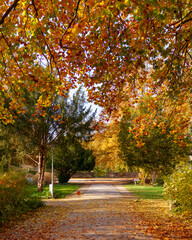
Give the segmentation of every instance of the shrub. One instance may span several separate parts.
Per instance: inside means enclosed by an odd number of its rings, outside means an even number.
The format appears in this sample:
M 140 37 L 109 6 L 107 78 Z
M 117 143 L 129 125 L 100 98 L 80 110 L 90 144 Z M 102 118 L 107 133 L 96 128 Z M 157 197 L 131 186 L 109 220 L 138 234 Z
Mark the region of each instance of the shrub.
M 180 213 L 189 215 L 192 214 L 192 170 L 188 167 L 190 166 L 185 166 L 183 167 L 175 170 L 172 175 L 168 177 L 165 181 L 164 188 L 164 194 L 165 198 L 171 201 L 173 208 L 175 211 Z
M 24 173 L 18 172 L 10 172 L 0 176 L 0 223 L 2 223 L 6 221 L 10 218 L 19 214 L 24 211 L 28 211 L 32 209 L 36 208 L 42 205 L 42 203 L 39 199 L 32 197 L 29 191 L 28 190 L 28 182 L 26 178 Z

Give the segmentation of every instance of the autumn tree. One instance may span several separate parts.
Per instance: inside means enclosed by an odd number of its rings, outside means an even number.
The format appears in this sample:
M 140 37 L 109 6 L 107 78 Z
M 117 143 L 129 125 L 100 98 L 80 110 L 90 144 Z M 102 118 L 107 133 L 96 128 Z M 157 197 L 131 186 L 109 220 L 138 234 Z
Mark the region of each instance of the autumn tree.
M 102 168 L 106 170 L 104 171 L 113 171 L 118 172 L 125 171 L 127 170 L 127 166 L 125 162 L 119 157 L 119 148 L 118 139 L 119 127 L 115 122 L 111 122 L 111 123 L 105 125 L 103 124 L 105 126 L 100 127 L 100 129 L 94 136 L 88 144 L 89 148 L 91 148 L 96 158 L 96 168 Z
M 158 96 L 150 96 L 148 95 L 140 99 L 139 103 L 133 108 L 128 108 L 124 113 L 120 123 L 119 139 L 121 156 L 127 163 L 131 167 L 140 167 L 146 170 L 147 173 L 156 172 L 162 174 L 166 174 L 172 171 L 176 164 L 181 160 L 180 157 L 189 155 L 189 144 L 190 140 L 188 134 L 188 129 L 190 117 L 190 113 L 189 104 L 185 103 L 181 106 L 172 106 L 165 102 Z M 150 111 L 152 107 L 154 111 Z
M 76 83 L 81 82 L 88 88 L 90 100 L 106 108 L 109 113 L 114 109 L 118 109 L 119 104 L 127 95 L 135 97 L 134 92 L 150 75 L 155 88 L 167 83 L 167 91 L 172 98 L 176 98 L 180 92 L 190 94 L 191 84 L 191 62 L 192 58 L 191 45 L 191 38 L 192 4 L 190 0 L 177 1 L 173 0 L 160 1 L 156 0 L 152 1 L 146 0 L 141 1 L 129 0 L 116 1 L 112 0 L 99 1 L 91 0 L 46 1 L 34 0 L 5 0 L 0 5 L 0 78 L 1 82 L 0 95 L 4 94 L 12 100 L 8 108 L 3 100 L 0 105 L 1 119 L 6 124 L 14 120 L 10 109 L 15 108 L 19 114 L 25 111 L 25 103 L 23 95 L 23 89 L 30 91 L 42 90 L 41 97 L 37 100 L 39 107 L 42 107 L 44 98 L 51 105 L 50 96 L 56 92 L 60 94 L 74 87 Z M 48 68 L 44 71 L 40 65 L 44 65 Z M 124 91 L 126 85 L 128 91 Z
M 88 138 L 90 133 L 92 132 L 92 123 L 94 119 L 95 113 L 91 113 L 91 108 L 86 109 L 85 102 L 85 98 L 84 94 L 80 87 L 77 92 L 74 94 L 72 99 L 67 98 L 56 95 L 52 101 L 52 103 L 49 107 L 45 107 L 37 113 L 36 110 L 36 100 L 39 96 L 37 92 L 30 93 L 26 91 L 25 101 L 26 101 L 25 105 L 26 107 L 25 112 L 17 115 L 15 111 L 15 122 L 12 126 L 14 132 L 21 139 L 23 147 L 27 153 L 26 156 L 35 162 L 38 166 L 38 191 L 42 191 L 43 187 L 43 183 L 46 159 L 46 155 L 51 146 L 56 143 L 59 138 L 63 135 L 70 134 L 77 138 Z
M 138 99 L 138 95 L 149 83 L 152 87 L 153 95 L 158 95 L 161 88 L 165 88 L 165 95 L 178 106 L 177 111 L 184 101 L 191 102 L 192 75 L 191 66 L 192 58 L 191 41 L 192 4 L 190 0 L 176 1 L 177 0 L 153 1 L 145 0 L 141 1 L 129 0 L 118 1 L 114 0 L 87 0 L 49 1 L 31 0 L 7 0 L 0 4 L 0 82 L 0 96 L 2 100 L 0 104 L 0 118 L 4 125 L 14 121 L 14 112 L 22 116 L 26 111 L 25 97 L 23 93 L 25 88 L 28 92 L 39 92 L 40 94 L 36 100 L 36 118 L 37 122 L 39 112 L 43 112 L 43 108 L 51 105 L 52 96 L 56 94 L 66 95 L 70 88 L 75 88 L 77 83 L 83 83 L 88 90 L 88 99 L 105 108 L 106 112 L 110 114 L 117 112 L 122 101 L 131 106 L 136 106 Z M 182 142 L 182 132 L 175 141 Z M 8 106 L 4 100 L 3 95 L 10 100 Z M 147 123 L 141 117 L 142 124 Z M 135 131 L 135 137 L 141 131 Z M 152 116 L 154 110 L 150 108 Z M 180 131 L 178 127 L 175 132 Z

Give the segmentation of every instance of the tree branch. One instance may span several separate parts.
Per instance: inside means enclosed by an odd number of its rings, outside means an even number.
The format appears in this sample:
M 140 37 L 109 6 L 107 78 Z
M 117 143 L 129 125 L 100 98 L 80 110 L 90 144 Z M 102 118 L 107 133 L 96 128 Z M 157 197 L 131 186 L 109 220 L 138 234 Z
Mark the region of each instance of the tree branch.
M 37 18 L 38 14 L 38 13 L 34 0 L 32 0 L 32 4 L 34 8 L 36 15 Z
M 15 57 L 13 53 L 10 45 L 3 33 L 4 32 L 0 31 L 2 35 L 2 37 L 7 45 L 11 54 L 12 55 L 15 62 L 23 76 L 25 76 L 25 75 L 18 62 Z
M 18 4 L 19 0 L 15 0 L 13 3 L 7 10 L 3 15 L 0 21 L 0 25 L 2 25 L 3 24 L 6 17 L 8 17 L 9 13 L 13 10 L 12 9 L 16 8 L 17 4 Z
M 187 56 L 186 58 L 187 54 L 188 44 L 188 42 L 185 48 L 185 52 L 184 61 L 184 65 L 183 65 L 185 69 L 186 60 Z
M 4 65 L 4 67 L 3 71 L 4 75 L 2 73 L 1 75 L 3 79 L 6 75 L 7 78 L 7 72 L 6 74 L 7 67 L 5 59 L 3 54 L 1 50 L 0 53 L 2 57 Z
M 4 68 L 4 72 L 6 68 L 7 70 L 7 65 L 5 61 L 4 55 L 3 54 L 1 50 L 0 53 L 2 57 L 3 61 L 5 67 Z
M 192 61 L 192 56 L 187 49 L 187 52 L 191 59 Z
M 186 24 L 188 22 L 192 21 L 192 18 L 188 18 L 190 19 L 186 19 L 186 20 L 182 22 L 182 25 Z
M 68 30 L 72 25 L 77 16 L 78 8 L 79 10 L 79 5 L 81 0 L 78 0 L 74 15 L 67 28 L 63 34 L 60 41 L 60 47 L 63 48 L 64 48 L 62 42 L 62 41 Z
M 177 21 L 169 25 L 169 26 L 173 26 L 177 24 L 179 24 L 177 27 L 177 28 L 181 25 L 183 25 L 189 21 L 191 21 L 192 19 L 192 18 L 186 19 L 186 17 L 187 17 L 192 13 L 192 9 L 191 11 L 184 16 L 184 17 Z M 187 19 L 184 21 L 182 20 Z
M 38 162 L 28 154 L 25 155 L 38 165 Z
M 53 68 L 51 62 L 52 59 L 54 63 L 58 73 L 58 74 L 61 79 L 61 75 L 59 69 L 57 65 L 57 63 L 54 56 L 51 51 L 50 47 L 45 37 L 45 35 L 42 29 L 42 27 L 40 30 L 43 37 L 43 40 L 47 48 L 50 55 L 50 59 L 51 73 L 53 70 Z M 36 17 L 38 21 L 40 26 L 41 26 L 40 19 L 39 21 L 38 15 L 38 11 L 35 4 L 34 0 L 32 0 L 32 4 L 34 8 L 35 12 L 35 17 Z M 47 58 L 46 59 L 47 61 Z
M 27 18 L 24 26 L 24 30 L 25 30 L 28 20 L 28 18 L 29 14 L 28 13 L 28 9 L 31 8 L 29 7 L 33 5 L 31 4 L 30 3 L 26 9 Z M 26 37 L 27 39 L 27 36 Z

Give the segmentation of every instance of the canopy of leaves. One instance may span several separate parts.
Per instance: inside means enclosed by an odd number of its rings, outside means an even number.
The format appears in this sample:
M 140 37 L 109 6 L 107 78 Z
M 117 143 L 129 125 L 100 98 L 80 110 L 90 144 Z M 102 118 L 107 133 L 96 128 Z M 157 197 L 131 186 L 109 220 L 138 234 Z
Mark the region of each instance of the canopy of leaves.
M 155 88 L 165 85 L 170 96 L 175 97 L 181 92 L 191 95 L 191 62 L 192 58 L 191 41 L 192 4 L 190 0 L 177 1 L 173 0 L 160 1 L 156 0 L 152 1 L 148 0 L 139 1 L 131 0 L 123 0 L 119 1 L 113 0 L 87 0 L 49 1 L 31 0 L 5 0 L 0 5 L 0 78 L 1 82 L 0 95 L 5 95 L 11 99 L 8 108 L 5 102 L 1 100 L 0 111 L 0 117 L 3 122 L 8 123 L 13 120 L 10 109 L 15 108 L 18 113 L 25 112 L 25 101 L 23 95 L 23 89 L 30 91 L 42 90 L 37 102 L 40 108 L 45 102 L 50 103 L 49 96 L 56 92 L 63 95 L 78 82 L 83 82 L 89 89 L 89 99 L 107 108 L 108 112 L 117 108 L 119 103 L 128 93 L 134 96 L 134 90 L 142 85 L 150 74 Z M 127 87 L 127 91 L 123 92 L 125 86 Z

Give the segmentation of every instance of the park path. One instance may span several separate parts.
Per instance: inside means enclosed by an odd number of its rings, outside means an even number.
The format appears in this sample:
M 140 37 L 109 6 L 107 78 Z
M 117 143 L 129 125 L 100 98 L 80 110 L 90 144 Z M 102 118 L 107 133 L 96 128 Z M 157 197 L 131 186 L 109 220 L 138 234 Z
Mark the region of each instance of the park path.
M 37 211 L 27 218 L 15 224 L 11 228 L 7 229 L 4 233 L 0 233 L 0 239 L 5 240 L 22 240 L 26 239 L 43 240 L 71 240 L 76 239 L 105 240 L 109 239 L 122 240 L 124 239 L 129 240 L 153 240 L 152 236 L 148 232 L 148 227 L 144 225 L 142 221 L 130 203 L 130 201 L 133 201 L 133 197 L 122 185 L 96 184 L 86 185 L 79 189 L 80 195 L 75 193 L 61 200 L 50 200 L 46 201 L 46 207 Z

